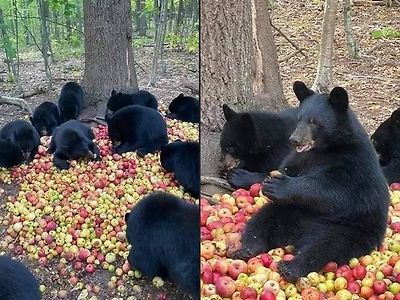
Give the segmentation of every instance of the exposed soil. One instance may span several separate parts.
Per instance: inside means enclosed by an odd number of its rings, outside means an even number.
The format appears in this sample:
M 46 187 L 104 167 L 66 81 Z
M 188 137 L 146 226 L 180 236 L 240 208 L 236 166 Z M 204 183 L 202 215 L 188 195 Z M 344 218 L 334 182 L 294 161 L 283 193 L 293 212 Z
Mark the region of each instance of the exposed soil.
M 345 87 L 349 91 L 351 105 L 370 134 L 390 115 L 392 111 L 400 107 L 400 39 L 374 39 L 371 34 L 374 29 L 381 29 L 385 27 L 391 27 L 400 32 L 400 7 L 364 6 L 353 6 L 352 22 L 354 34 L 361 51 L 361 59 L 351 59 L 347 53 L 343 21 L 343 11 L 340 3 L 336 25 L 334 51 L 334 84 Z M 280 64 L 280 68 L 285 94 L 290 104 L 297 105 L 297 101 L 292 90 L 292 85 L 295 80 L 301 80 L 311 86 L 315 78 L 318 61 L 319 43 L 322 25 L 323 7 L 315 1 L 278 0 L 271 16 L 273 24 L 278 27 L 298 45 L 305 50 L 308 60 L 301 53 Z M 295 50 L 284 38 L 274 31 L 280 60 Z
M 69 284 L 67 279 L 63 279 L 58 276 L 55 261 L 50 262 L 48 266 L 42 267 L 35 261 L 29 261 L 23 256 L 17 258 L 23 261 L 33 272 L 40 282 L 48 288 L 42 299 L 57 299 L 57 291 L 64 289 L 68 291 L 68 299 L 129 299 L 149 299 L 191 299 L 166 281 L 162 288 L 157 288 L 153 286 L 150 279 L 133 279 L 125 286 L 125 290 L 119 291 L 112 289 L 107 289 L 107 284 L 113 274 L 103 270 L 98 270 L 93 274 L 80 274 L 83 278 L 82 282 L 86 284 L 94 284 L 101 287 L 101 291 L 96 298 L 90 298 L 95 295 L 85 289 L 74 288 Z M 191 94 L 191 90 L 183 86 L 188 83 L 198 89 L 198 56 L 185 53 L 167 50 L 165 54 L 165 71 L 161 74 L 155 87 L 147 87 L 152 55 L 152 48 L 147 48 L 136 49 L 137 67 L 137 73 L 139 84 L 139 88 L 148 90 L 155 94 L 161 105 L 161 109 L 165 109 L 169 102 L 180 93 Z M 51 91 L 25 99 L 32 109 L 43 101 L 56 101 L 62 85 L 71 80 L 80 82 L 83 75 L 84 63 L 83 58 L 73 58 L 56 61 L 51 68 L 54 82 Z M 21 77 L 20 84 L 24 92 L 28 93 L 40 89 L 46 89 L 47 84 L 42 61 L 39 55 L 30 53 L 21 55 L 20 73 Z M 1 94 L 8 96 L 17 96 L 22 94 L 13 83 L 7 82 L 7 69 L 3 58 L 0 54 L 0 86 Z M 0 126 L 4 125 L 8 121 L 20 118 L 28 118 L 28 114 L 17 107 L 9 105 L 0 105 Z M 17 183 L 7 184 L 1 183 L 0 188 L 0 218 L 5 215 L 5 206 L 8 196 L 17 194 L 19 189 Z M 93 108 L 89 108 L 82 117 L 94 117 L 96 112 Z M 5 226 L 0 226 L 0 241 L 4 236 L 6 230 Z

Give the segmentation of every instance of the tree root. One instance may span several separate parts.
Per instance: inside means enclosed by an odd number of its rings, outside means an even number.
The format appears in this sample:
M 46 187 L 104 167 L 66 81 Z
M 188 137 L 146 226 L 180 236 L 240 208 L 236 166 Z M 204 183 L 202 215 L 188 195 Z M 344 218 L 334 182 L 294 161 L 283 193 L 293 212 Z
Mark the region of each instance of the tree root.
M 30 116 L 32 116 L 32 110 L 29 106 L 24 99 L 20 98 L 5 96 L 0 96 L 0 104 L 6 104 L 13 105 L 25 110 L 29 113 Z

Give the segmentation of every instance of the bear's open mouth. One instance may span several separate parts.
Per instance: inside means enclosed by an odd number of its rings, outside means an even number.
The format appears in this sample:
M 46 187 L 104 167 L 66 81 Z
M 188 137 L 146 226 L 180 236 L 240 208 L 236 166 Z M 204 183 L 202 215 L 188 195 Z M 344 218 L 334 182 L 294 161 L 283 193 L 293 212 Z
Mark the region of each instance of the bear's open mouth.
M 297 145 L 296 147 L 296 151 L 299 153 L 306 152 L 312 149 L 313 147 L 313 143 L 308 144 L 302 145 Z

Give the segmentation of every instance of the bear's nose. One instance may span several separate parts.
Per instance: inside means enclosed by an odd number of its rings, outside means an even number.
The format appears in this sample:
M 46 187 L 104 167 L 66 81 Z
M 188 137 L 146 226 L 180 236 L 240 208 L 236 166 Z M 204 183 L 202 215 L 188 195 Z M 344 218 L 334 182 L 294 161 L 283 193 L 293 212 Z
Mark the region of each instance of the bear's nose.
M 301 144 L 301 140 L 300 137 L 292 134 L 289 138 L 290 142 L 294 145 L 296 146 Z

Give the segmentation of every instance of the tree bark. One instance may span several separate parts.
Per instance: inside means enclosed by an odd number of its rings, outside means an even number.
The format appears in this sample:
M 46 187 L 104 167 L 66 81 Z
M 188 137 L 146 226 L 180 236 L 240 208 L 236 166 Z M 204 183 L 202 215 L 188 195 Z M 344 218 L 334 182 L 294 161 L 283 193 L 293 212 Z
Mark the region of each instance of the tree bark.
M 351 0 L 343 0 L 343 10 L 344 24 L 344 28 L 346 36 L 346 42 L 348 53 L 352 58 L 359 58 L 359 51 L 358 46 L 353 34 L 352 27 L 351 14 L 352 16 L 352 5 Z
M 145 16 L 143 14 L 145 2 L 144 0 L 136 0 L 136 22 L 137 26 L 138 36 L 146 36 L 147 32 L 147 24 Z
M 50 90 L 52 85 L 52 79 L 48 58 L 48 34 L 46 20 L 46 14 L 45 5 L 43 0 L 38 0 L 38 7 L 41 24 L 40 28 L 41 30 L 41 50 L 44 62 L 45 72 L 48 82 L 48 90 Z
M 178 9 L 176 18 L 174 34 L 177 35 L 180 33 L 180 29 L 182 24 L 183 16 L 183 11 L 184 7 L 183 4 L 183 0 L 179 0 Z
M 159 65 L 159 60 L 160 60 L 162 56 L 163 46 L 165 38 L 166 24 L 166 14 L 167 0 L 161 0 L 161 2 L 159 22 L 156 26 L 155 43 L 153 56 L 151 76 L 150 77 L 149 86 L 155 86 L 156 82 L 156 78 Z
M 322 28 L 319 57 L 317 72 L 316 78 L 312 87 L 313 90 L 320 92 L 327 92 L 331 89 L 333 80 L 332 77 L 333 50 L 334 46 L 334 36 L 336 17 L 337 8 L 338 4 L 338 0 L 326 0 L 325 5 Z
M 252 24 L 253 34 L 254 56 L 255 61 L 253 73 L 253 90 L 254 94 L 258 94 L 269 101 L 268 108 L 270 110 L 278 110 L 288 104 L 284 96 L 282 82 L 280 74 L 276 47 L 273 34 L 268 11 L 268 3 L 264 0 L 252 0 Z M 257 107 L 257 109 L 265 109 L 265 103 L 256 103 L 262 107 Z
M 226 103 L 236 111 L 265 108 L 275 109 L 282 108 L 286 103 L 283 96 L 283 92 L 278 92 L 276 99 L 272 90 L 282 91 L 282 86 L 280 78 L 274 78 L 279 72 L 275 46 L 269 45 L 274 43 L 269 21 L 265 21 L 265 17 L 268 13 L 261 0 L 239 0 L 234 2 L 227 0 L 218 1 L 208 0 L 201 0 L 201 19 L 202 23 L 200 35 L 201 39 L 201 114 L 202 118 L 200 135 L 201 145 L 201 169 L 202 175 L 216 175 L 218 171 L 218 162 L 220 157 L 219 136 L 225 121 L 222 112 L 222 104 Z M 262 97 L 254 96 L 254 92 L 262 93 Z M 269 78 L 275 79 L 269 82 Z
M 85 67 L 83 79 L 83 85 L 89 104 L 98 104 L 98 116 L 104 117 L 104 111 L 99 111 L 110 94 L 113 89 L 118 90 L 137 90 L 136 74 L 133 64 L 133 57 L 131 41 L 132 37 L 132 31 L 130 15 L 130 0 L 84 0 L 84 7 L 85 49 Z

